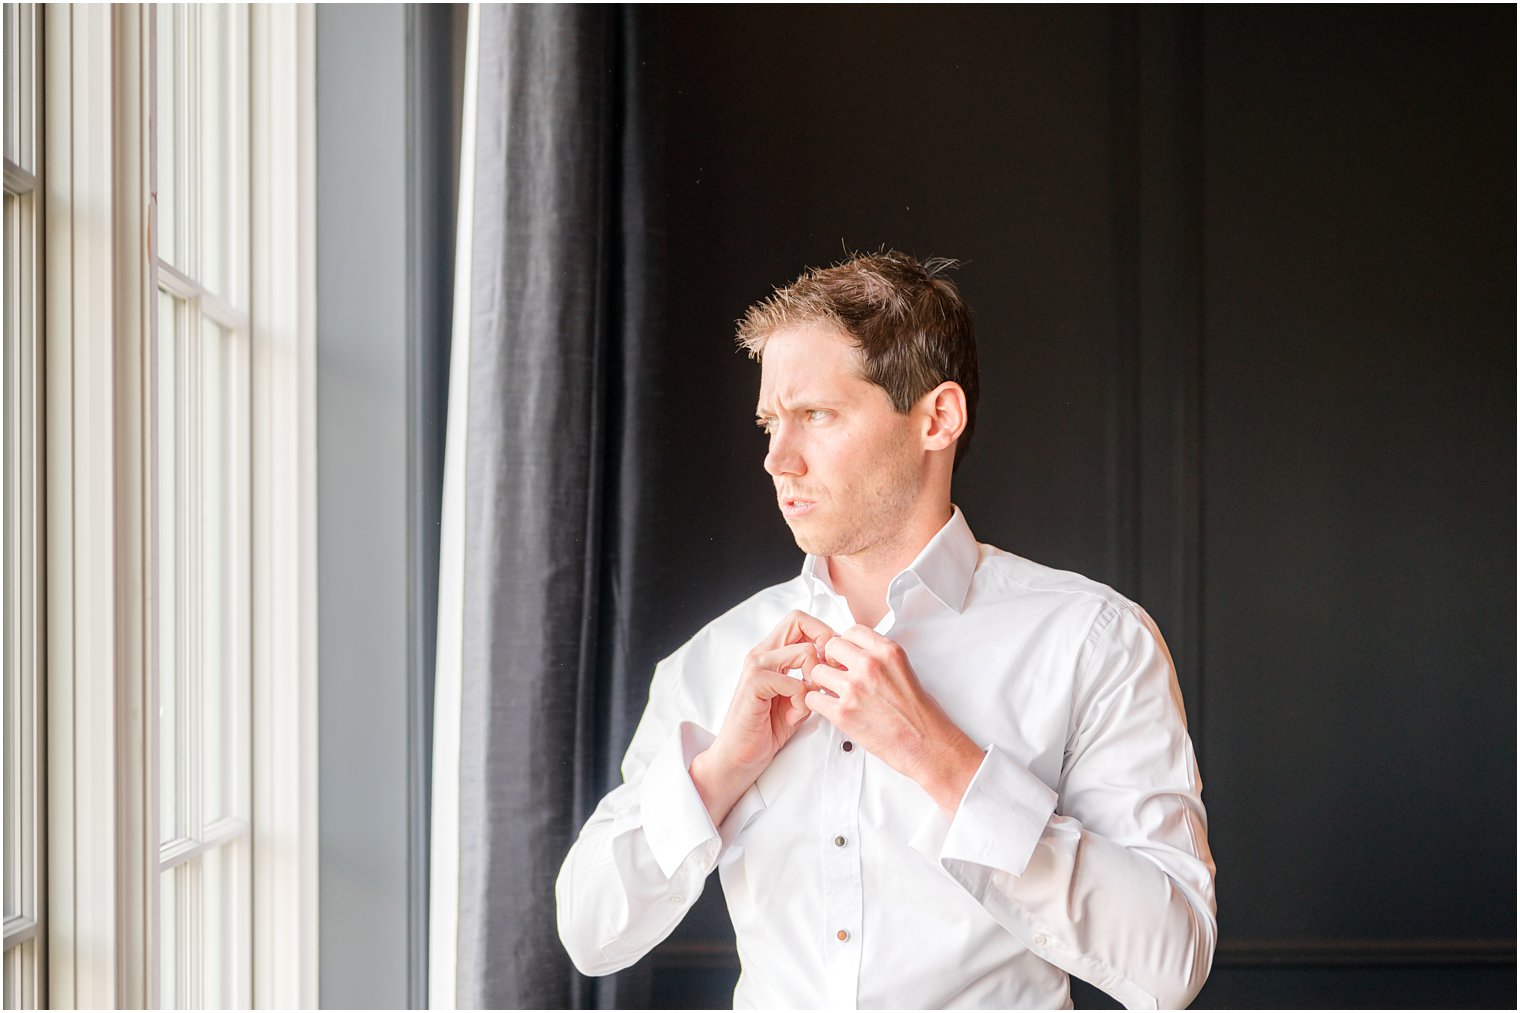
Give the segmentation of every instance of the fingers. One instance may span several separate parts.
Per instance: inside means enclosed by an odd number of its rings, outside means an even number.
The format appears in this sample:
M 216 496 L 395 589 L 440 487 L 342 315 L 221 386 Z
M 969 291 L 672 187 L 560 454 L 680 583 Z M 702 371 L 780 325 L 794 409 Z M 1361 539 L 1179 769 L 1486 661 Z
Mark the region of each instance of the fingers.
M 863 689 L 873 693 L 883 692 L 888 684 L 915 683 L 915 679 L 902 648 L 892 640 L 870 631 L 869 639 L 860 633 L 865 627 L 854 627 L 844 635 L 828 638 L 818 644 L 819 662 L 805 675 L 831 698 L 843 698 L 843 706 L 848 706 Z
M 803 681 L 781 673 L 755 667 L 746 673 L 746 683 L 749 690 L 757 699 L 767 700 L 780 696 L 790 697 L 794 700 L 802 699 L 810 687 Z
M 811 711 L 806 702 L 807 688 L 804 684 L 804 691 L 792 696 L 785 717 L 786 724 L 790 727 L 794 727 L 808 717 Z
M 824 641 L 820 655 L 825 664 L 846 669 L 860 668 L 869 656 L 866 650 L 856 643 L 842 636 L 837 636 Z
M 857 625 L 834 637 L 824 640 L 819 646 L 819 656 L 824 663 L 846 669 L 867 668 L 871 661 L 889 662 L 902 655 L 902 649 L 896 642 L 864 626 Z
M 757 645 L 757 649 L 772 649 L 807 641 L 815 641 L 820 637 L 833 635 L 833 630 L 820 620 L 801 610 L 793 610 Z
M 820 663 L 814 667 L 806 678 L 818 688 L 826 690 L 834 696 L 843 695 L 848 685 L 848 674 L 842 669 Z
M 795 669 L 801 669 L 806 677 L 818 660 L 817 649 L 811 640 L 769 649 L 757 648 L 749 653 L 746 659 L 747 666 L 782 674 Z
M 810 711 L 818 713 L 837 726 L 840 718 L 841 701 L 821 690 L 814 690 L 806 693 L 805 702 Z

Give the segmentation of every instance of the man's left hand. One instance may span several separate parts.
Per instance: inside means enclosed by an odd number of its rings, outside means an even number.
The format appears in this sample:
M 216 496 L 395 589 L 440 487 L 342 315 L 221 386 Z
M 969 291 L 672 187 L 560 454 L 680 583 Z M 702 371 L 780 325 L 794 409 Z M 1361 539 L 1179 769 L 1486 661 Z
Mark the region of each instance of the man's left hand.
M 807 694 L 808 707 L 831 721 L 860 746 L 923 787 L 946 813 L 953 815 L 985 753 L 952 722 L 932 696 L 924 690 L 900 645 L 864 625 L 857 625 L 832 638 L 824 638 L 817 644 L 822 662 L 811 669 L 809 681 L 823 688 Z

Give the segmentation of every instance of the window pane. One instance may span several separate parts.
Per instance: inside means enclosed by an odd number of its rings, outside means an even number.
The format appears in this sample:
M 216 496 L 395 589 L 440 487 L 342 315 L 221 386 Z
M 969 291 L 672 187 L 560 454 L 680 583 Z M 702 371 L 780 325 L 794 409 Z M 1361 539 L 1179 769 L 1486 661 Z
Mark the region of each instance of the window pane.
M 234 611 L 240 596 L 234 594 L 233 581 L 245 569 L 239 565 L 236 483 L 244 458 L 234 439 L 240 428 L 231 424 L 229 414 L 233 406 L 230 369 L 234 358 L 228 353 L 232 334 L 208 318 L 202 324 L 200 348 L 200 478 L 199 501 L 201 574 L 199 599 L 201 660 L 203 824 L 208 825 L 222 816 L 238 814 L 233 781 L 237 751 L 244 747 L 238 723 L 243 711 L 237 692 L 243 681 L 236 635 L 240 625 Z
M 197 95 L 200 107 L 198 149 L 200 153 L 200 282 L 234 306 L 246 307 L 248 296 L 246 277 L 248 234 L 248 148 L 249 118 L 248 95 L 248 16 L 246 4 L 217 4 L 200 8 L 200 87 Z
M 183 624 L 180 619 L 183 600 L 180 532 L 182 516 L 184 422 L 182 408 L 184 381 L 183 349 L 184 315 L 181 302 L 160 291 L 159 300 L 157 383 L 156 489 L 158 517 L 156 554 L 158 635 L 160 839 L 164 843 L 184 833 L 183 805 L 185 772 L 181 761 L 185 741 Z
M 246 845 L 240 840 L 207 852 L 202 859 L 203 935 L 201 1005 L 209 1009 L 233 1009 L 246 1006 L 247 1002 L 242 994 L 241 979 L 245 971 L 241 927 L 248 917 L 239 883 Z
M 179 113 L 183 96 L 184 52 L 183 44 L 184 5 L 159 4 L 157 8 L 157 82 L 156 121 L 157 138 L 155 190 L 158 210 L 158 253 L 161 258 L 177 266 L 185 267 L 182 245 L 179 239 L 184 198 L 179 155 L 182 149 L 183 120 Z
M 27 941 L 14 947 L 4 955 L 4 1008 L 8 1010 L 35 1008 L 35 997 L 32 993 L 30 977 L 28 971 L 35 959 L 36 945 L 33 941 Z
M 15 679 L 7 650 L 4 691 L 5 759 L 4 842 L 6 848 L 4 878 L 4 916 L 8 918 L 20 914 L 22 832 L 19 808 L 21 795 L 20 773 L 21 761 L 20 749 L 19 680 Z M 7 626 L 9 626 L 11 602 L 6 600 Z M 7 592 L 10 588 L 9 568 L 7 568 Z
M 35 138 L 36 132 L 35 98 L 37 10 L 35 4 L 5 3 L 3 16 L 4 62 L 4 156 L 28 172 L 36 172 Z
M 34 305 L 38 248 L 35 232 L 37 194 L 24 179 L 18 181 L 19 197 L 7 187 L 3 201 L 3 297 L 0 302 L 0 483 L 0 690 L 3 816 L 3 914 L 27 920 L 14 924 L 4 962 L 4 1000 L 6 1008 L 35 1008 L 39 970 L 37 943 L 17 940 L 29 931 L 34 940 L 47 930 L 39 921 L 39 849 L 42 827 L 38 696 L 41 673 L 38 650 L 40 608 L 39 447 L 41 400 L 38 364 L 41 352 Z M 32 4 L 5 4 L 0 26 L 4 156 L 27 174 L 35 172 L 36 8 Z
M 4 156 L 14 162 L 21 163 L 20 144 L 20 86 L 22 78 L 19 56 L 19 37 L 20 13 L 19 4 L 5 3 L 3 10 L 3 25 L 5 48 Z
M 38 335 L 32 310 L 35 255 L 31 232 L 35 194 L 4 196 L 4 252 L 3 349 L 0 353 L 0 575 L 3 620 L 0 624 L 0 667 L 3 671 L 3 699 L 4 805 L 4 915 L 38 916 L 36 876 L 39 839 L 37 697 L 40 668 L 37 658 L 39 578 L 37 567 L 40 537 L 37 519 L 37 415 L 41 406 L 37 388 Z
M 186 1000 L 182 979 L 185 964 L 181 950 L 187 941 L 184 926 L 185 921 L 182 906 L 186 899 L 182 881 L 188 870 L 187 866 L 183 865 L 161 873 L 160 918 L 159 1007 L 165 1009 L 180 1008 Z
M 200 221 L 202 263 L 200 280 L 207 288 L 229 299 L 237 297 L 229 290 L 227 277 L 230 217 L 228 205 L 237 180 L 230 178 L 235 168 L 228 150 L 237 120 L 231 102 L 229 79 L 232 72 L 232 48 L 230 44 L 231 12 L 227 5 L 213 4 L 200 8 L 201 82 L 198 98 L 200 105 L 200 128 L 199 132 L 201 195 Z
M 20 699 L 22 674 L 15 648 L 19 629 L 19 568 L 16 556 L 19 545 L 18 517 L 19 495 L 16 479 L 16 420 L 12 414 L 17 407 L 17 375 L 21 339 L 19 321 L 19 201 L 8 193 L 4 198 L 4 275 L 3 398 L 0 402 L 0 444 L 3 448 L 3 554 L 3 624 L 0 628 L 0 657 L 3 661 L 4 733 L 5 737 L 4 804 L 4 916 L 19 915 L 22 851 L 20 810 L 21 798 L 22 729 Z M 4 9 L 8 44 L 14 27 L 14 11 L 10 4 Z M 7 96 L 7 113 L 12 100 Z

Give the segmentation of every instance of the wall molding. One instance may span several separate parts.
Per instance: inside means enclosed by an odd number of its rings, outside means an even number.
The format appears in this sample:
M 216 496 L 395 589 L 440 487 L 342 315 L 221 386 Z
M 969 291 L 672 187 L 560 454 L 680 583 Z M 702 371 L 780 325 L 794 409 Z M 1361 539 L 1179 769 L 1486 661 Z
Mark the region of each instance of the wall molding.
M 1355 939 L 1336 940 L 1320 939 L 1281 939 L 1277 940 L 1244 940 L 1220 944 L 1215 959 L 1215 967 L 1351 967 L 1516 965 L 1516 941 L 1512 939 L 1409 939 L 1387 940 Z

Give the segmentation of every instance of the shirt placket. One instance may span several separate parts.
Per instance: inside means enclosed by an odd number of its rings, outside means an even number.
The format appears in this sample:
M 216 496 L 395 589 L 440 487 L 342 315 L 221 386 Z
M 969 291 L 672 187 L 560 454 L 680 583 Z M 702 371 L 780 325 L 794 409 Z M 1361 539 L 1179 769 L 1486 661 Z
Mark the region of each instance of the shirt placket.
M 823 852 L 824 892 L 824 954 L 829 1007 L 857 1008 L 863 938 L 863 879 L 860 857 L 860 796 L 863 778 L 864 751 L 835 727 L 832 731 L 828 760 L 825 764 L 819 847 Z
M 860 846 L 860 803 L 866 752 L 836 727 L 831 727 L 828 757 L 824 765 L 821 818 L 817 829 L 824 873 L 822 941 L 828 1006 L 832 1008 L 858 1008 L 863 944 L 863 876 Z M 810 611 L 839 631 L 854 623 L 844 599 L 817 588 L 809 601 Z M 896 617 L 890 609 L 877 631 L 893 626 Z

